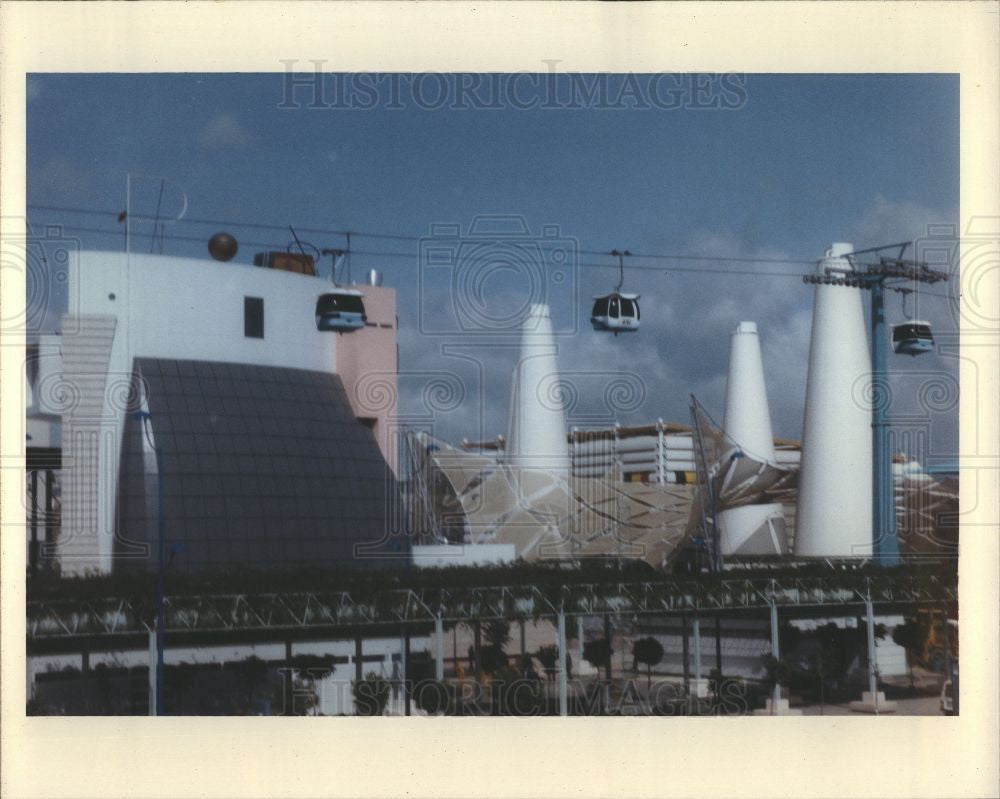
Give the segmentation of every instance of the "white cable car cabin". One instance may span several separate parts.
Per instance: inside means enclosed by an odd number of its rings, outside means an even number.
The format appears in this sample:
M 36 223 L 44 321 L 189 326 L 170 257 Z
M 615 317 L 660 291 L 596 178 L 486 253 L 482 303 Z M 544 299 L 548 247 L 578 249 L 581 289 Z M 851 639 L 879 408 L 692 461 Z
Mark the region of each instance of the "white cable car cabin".
M 907 354 L 913 356 L 933 351 L 933 338 L 929 321 L 912 320 L 901 324 L 893 325 L 892 330 L 892 340 L 894 352 L 898 354 Z
M 591 315 L 591 322 L 594 330 L 616 333 L 637 331 L 640 325 L 639 294 L 629 294 L 615 291 L 610 294 L 596 296 Z
M 351 332 L 365 327 L 367 318 L 361 292 L 353 289 L 337 288 L 330 292 L 325 293 L 318 298 L 315 312 L 317 329 L 322 331 Z

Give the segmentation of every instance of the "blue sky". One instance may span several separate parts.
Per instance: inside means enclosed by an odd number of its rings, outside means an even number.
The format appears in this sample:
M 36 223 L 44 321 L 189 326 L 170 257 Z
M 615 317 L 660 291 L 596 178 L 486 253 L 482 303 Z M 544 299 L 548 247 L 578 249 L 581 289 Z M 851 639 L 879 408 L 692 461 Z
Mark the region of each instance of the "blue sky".
M 659 417 L 686 422 L 688 395 L 694 393 L 720 420 L 729 332 L 742 319 L 754 319 L 760 326 L 776 434 L 800 435 L 812 293 L 798 278 L 734 274 L 739 270 L 799 274 L 812 268 L 786 260 L 812 260 L 836 239 L 866 246 L 922 237 L 928 224 L 955 223 L 958 209 L 958 78 L 933 75 L 860 75 L 730 76 L 736 108 L 599 108 L 584 101 L 569 109 L 463 108 L 422 108 L 412 91 L 393 102 L 380 82 L 373 108 L 308 107 L 312 89 L 298 88 L 298 108 L 289 108 L 284 75 L 41 75 L 28 76 L 28 203 L 117 211 L 125 206 L 125 172 L 167 177 L 161 212 L 170 216 L 179 206 L 178 186 L 188 195 L 187 217 L 425 237 L 437 224 L 456 224 L 466 231 L 479 214 L 522 217 L 534 239 L 547 224 L 579 251 L 570 278 L 549 297 L 560 337 L 560 370 L 576 377 L 583 397 L 575 411 L 581 423 L 605 412 L 627 424 Z M 404 411 L 418 417 L 433 373 L 455 376 L 468 399 L 459 407 L 433 408 L 438 432 L 447 438 L 504 432 L 509 375 L 516 355 L 506 336 L 423 335 L 435 322 L 434 309 L 454 300 L 449 283 L 422 271 L 417 240 L 359 238 L 352 239 L 354 273 L 380 267 L 399 294 Z M 644 329 L 632 337 L 601 336 L 588 330 L 589 297 L 615 284 L 614 259 L 600 255 L 616 247 L 636 252 L 773 259 L 754 263 L 631 259 L 636 267 L 728 268 L 729 274 L 632 270 L 625 287 L 643 292 Z M 86 247 L 119 249 L 122 237 L 72 230 L 83 227 L 117 230 L 115 217 L 29 209 L 31 226 L 61 224 Z M 893 363 L 903 412 L 921 384 L 939 374 L 958 374 L 955 360 L 936 355 Z M 931 457 L 951 455 L 957 439 L 957 408 L 932 413 Z M 600 379 L 633 375 L 641 396 L 613 408 L 600 405 Z M 489 296 L 516 307 L 525 287 L 510 269 L 490 279 Z M 927 298 L 919 309 L 944 335 L 957 330 L 952 309 L 945 298 Z M 153 213 L 160 184 L 151 178 L 137 183 L 132 213 Z M 286 245 L 289 234 L 228 225 L 241 241 Z M 180 222 L 166 232 L 206 239 L 217 227 Z M 163 252 L 202 256 L 203 244 L 166 239 Z M 303 235 L 319 247 L 344 245 L 336 235 Z M 561 75 L 552 86 L 569 97 L 572 79 Z M 237 260 L 249 261 L 256 247 L 244 243 Z M 623 86 L 617 77 L 606 84 L 612 96 Z M 901 314 L 899 301 L 890 299 L 890 319 Z M 135 246 L 149 251 L 140 226 Z M 324 84 L 323 102 L 333 98 L 332 84 Z

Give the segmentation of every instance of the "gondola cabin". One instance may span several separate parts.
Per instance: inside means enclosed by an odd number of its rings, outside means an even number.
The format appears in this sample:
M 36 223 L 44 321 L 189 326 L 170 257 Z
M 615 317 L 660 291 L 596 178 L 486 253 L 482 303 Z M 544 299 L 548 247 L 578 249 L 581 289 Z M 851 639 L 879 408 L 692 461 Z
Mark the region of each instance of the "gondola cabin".
M 927 321 L 909 321 L 905 323 L 894 325 L 892 329 L 892 340 L 894 352 L 898 354 L 907 354 L 913 356 L 933 351 L 933 338 L 930 325 Z
M 614 333 L 638 331 L 640 324 L 639 294 L 629 294 L 616 292 L 606 295 L 597 296 L 592 309 L 591 322 L 594 330 Z
M 316 321 L 317 329 L 322 331 L 349 332 L 364 328 L 367 320 L 362 293 L 358 290 L 342 288 L 322 295 L 318 298 L 316 306 Z

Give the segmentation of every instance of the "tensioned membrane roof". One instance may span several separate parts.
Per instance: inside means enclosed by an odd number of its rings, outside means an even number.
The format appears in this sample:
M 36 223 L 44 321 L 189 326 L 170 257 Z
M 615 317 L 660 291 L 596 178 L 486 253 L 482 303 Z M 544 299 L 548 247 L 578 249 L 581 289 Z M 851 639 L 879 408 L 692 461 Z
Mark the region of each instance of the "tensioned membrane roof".
M 548 470 L 519 469 L 483 456 L 463 452 L 426 436 L 418 435 L 419 449 L 426 455 L 423 466 L 444 475 L 453 491 L 471 543 L 513 543 L 517 559 L 533 560 L 612 556 L 642 559 L 660 568 L 688 534 L 694 487 L 689 485 L 653 485 L 621 482 L 608 478 L 583 478 Z

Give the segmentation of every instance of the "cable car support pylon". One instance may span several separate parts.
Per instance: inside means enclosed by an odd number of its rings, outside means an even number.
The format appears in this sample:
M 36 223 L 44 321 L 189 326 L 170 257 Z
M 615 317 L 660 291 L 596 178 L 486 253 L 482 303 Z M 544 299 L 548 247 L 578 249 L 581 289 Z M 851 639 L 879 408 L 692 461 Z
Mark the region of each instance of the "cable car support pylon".
M 873 551 L 876 561 L 883 566 L 894 566 L 900 563 L 888 415 L 887 337 L 885 319 L 884 296 L 886 289 L 897 291 L 901 290 L 886 281 L 901 280 L 931 284 L 948 279 L 947 273 L 932 269 L 926 263 L 902 258 L 910 242 L 904 242 L 854 251 L 845 255 L 852 268 L 848 270 L 827 268 L 824 275 L 804 275 L 804 283 L 847 286 L 871 291 L 871 354 L 873 405 L 872 416 L 873 442 Z M 877 256 L 877 262 L 862 263 L 859 258 L 863 255 Z M 895 257 L 884 256 L 879 253 L 898 249 Z M 880 392 L 887 392 L 883 398 L 879 396 Z

